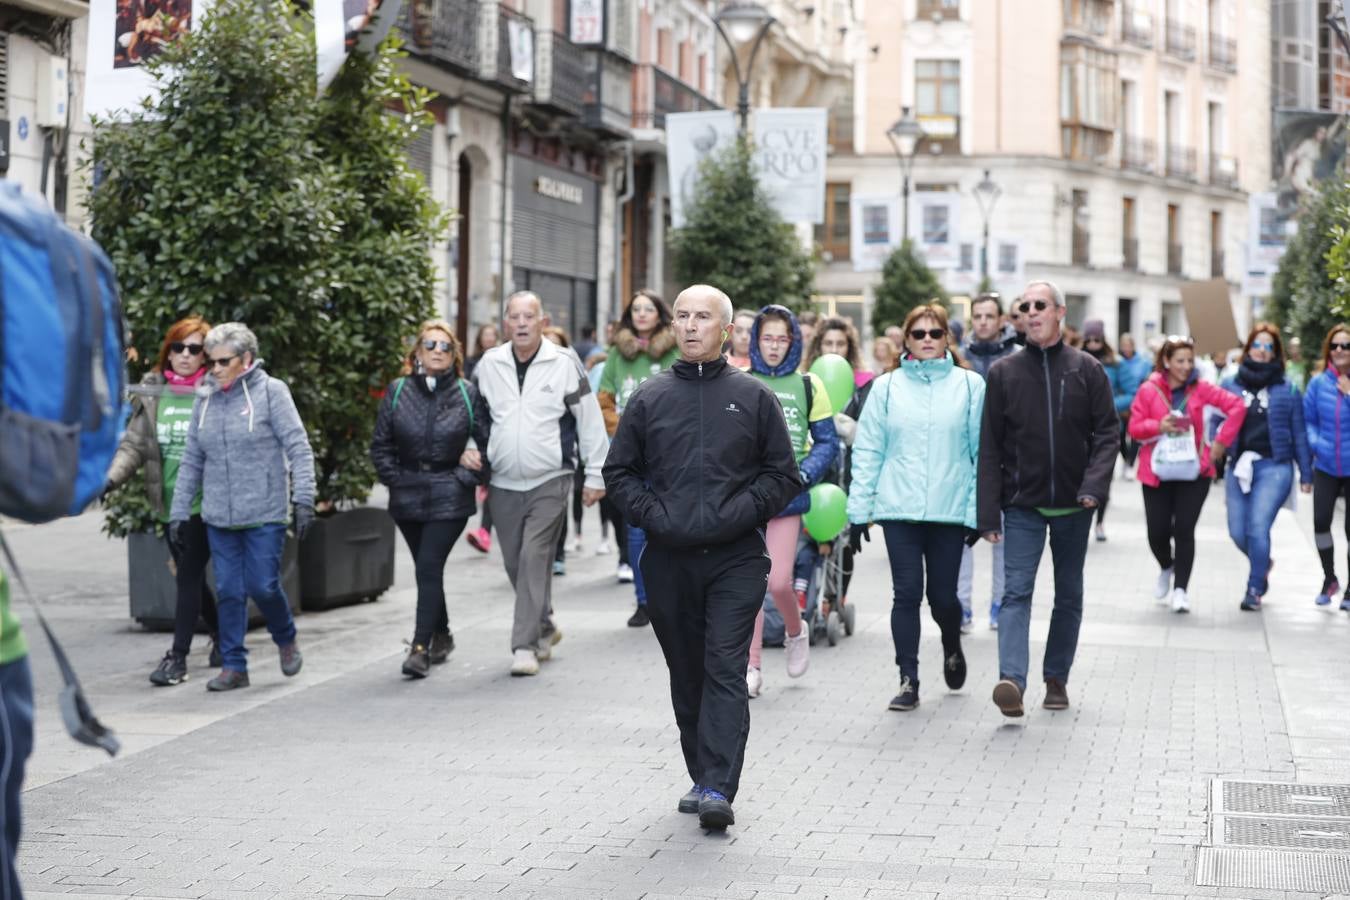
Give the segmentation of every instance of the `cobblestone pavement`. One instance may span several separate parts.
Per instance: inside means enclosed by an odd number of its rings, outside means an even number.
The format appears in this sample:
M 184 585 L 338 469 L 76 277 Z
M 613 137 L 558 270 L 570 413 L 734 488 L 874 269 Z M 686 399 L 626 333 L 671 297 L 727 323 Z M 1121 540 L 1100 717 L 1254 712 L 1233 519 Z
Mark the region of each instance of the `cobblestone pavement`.
M 230 695 L 207 695 L 204 645 L 194 652 L 192 681 L 175 689 L 152 689 L 145 679 L 169 641 L 127 625 L 124 548 L 98 537 L 96 516 L 9 533 L 72 650 L 98 714 L 124 736 L 128 751 L 113 762 L 64 738 L 55 717 L 53 668 L 31 627 L 39 689 L 40 741 L 29 775 L 20 863 L 29 898 L 68 894 L 177 898 L 390 897 L 405 900 L 477 896 L 799 898 L 1318 896 L 1196 885 L 1196 848 L 1207 841 L 1210 779 L 1350 781 L 1350 725 L 1343 704 L 1350 616 L 1310 602 L 1320 583 L 1307 529 L 1285 512 L 1277 528 L 1274 585 L 1263 614 L 1238 612 L 1246 564 L 1225 536 L 1221 491 L 1212 492 L 1200 530 L 1192 614 L 1181 617 L 1155 605 L 1138 486 L 1118 480 L 1107 523 L 1110 540 L 1089 549 L 1086 615 L 1068 711 L 1004 721 L 988 698 L 997 673 L 995 637 L 980 615 L 967 647 L 971 678 L 961 693 L 942 691 L 936 630 L 927 623 L 922 655 L 923 703 L 913 714 L 885 710 L 897 684 L 888 625 L 889 583 L 882 546 L 868 545 L 852 590 L 860 630 L 836 647 L 816 645 L 806 677 L 788 681 L 779 651 L 766 650 L 766 692 L 756 702 L 736 827 L 722 835 L 704 833 L 674 805 L 688 786 L 669 707 L 665 667 L 650 631 L 625 628 L 632 592 L 613 579 L 614 556 L 596 557 L 595 513 L 588 513 L 586 547 L 554 589 L 563 640 L 537 679 L 508 677 L 511 602 L 498 558 L 457 546 L 446 571 L 457 650 L 429 679 L 411 684 L 399 676 L 401 641 L 411 631 L 411 567 L 400 545 L 397 588 L 377 603 L 299 619 L 307 667 L 297 679 L 282 679 L 264 633 L 253 633 L 253 687 Z M 1033 679 L 1050 608 L 1048 553 L 1033 628 Z M 976 596 L 988 596 L 988 551 L 980 547 Z

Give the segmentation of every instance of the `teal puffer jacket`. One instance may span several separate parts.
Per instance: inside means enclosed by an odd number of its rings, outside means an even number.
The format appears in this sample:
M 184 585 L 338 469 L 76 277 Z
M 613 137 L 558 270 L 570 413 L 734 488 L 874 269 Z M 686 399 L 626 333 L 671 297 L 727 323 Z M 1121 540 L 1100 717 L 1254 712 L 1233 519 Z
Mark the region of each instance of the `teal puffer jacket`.
M 973 529 L 976 524 L 976 477 L 985 383 L 976 373 L 956 367 L 950 353 L 941 359 L 921 361 L 905 358 L 900 368 L 876 379 L 860 418 L 852 451 L 852 478 L 847 507 L 849 521 L 856 524 L 893 520 L 959 524 Z

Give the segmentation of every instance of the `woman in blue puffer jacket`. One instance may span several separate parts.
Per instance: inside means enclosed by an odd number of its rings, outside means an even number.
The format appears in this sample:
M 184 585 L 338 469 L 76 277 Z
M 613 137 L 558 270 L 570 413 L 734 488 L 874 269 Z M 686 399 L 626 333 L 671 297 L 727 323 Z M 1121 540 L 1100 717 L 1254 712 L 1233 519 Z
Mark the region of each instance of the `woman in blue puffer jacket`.
M 771 388 L 781 403 L 806 489 L 820 482 L 836 461 L 839 447 L 829 395 L 818 375 L 798 373 L 804 344 L 796 317 L 784 306 L 772 305 L 764 307 L 755 319 L 750 338 L 750 374 Z M 767 525 L 764 537 L 771 561 L 768 589 L 785 625 L 785 652 L 788 677 L 800 677 L 809 666 L 809 640 L 796 595 L 793 590 L 793 573 L 802 514 L 810 509 L 810 496 L 805 490 Z M 762 689 L 761 658 L 764 618 L 762 609 L 757 617 L 750 652 L 747 686 L 751 698 Z
M 1336 325 L 1325 336 L 1322 351 L 1323 371 L 1311 379 L 1304 400 L 1304 415 L 1309 443 L 1313 456 L 1313 509 L 1315 540 L 1324 574 L 1323 588 L 1315 599 L 1318 605 L 1329 605 L 1340 591 L 1334 565 L 1334 541 L 1331 530 L 1337 500 L 1350 492 L 1350 326 Z M 1340 603 L 1341 610 L 1350 611 L 1350 588 Z M 1346 540 L 1350 542 L 1350 516 L 1345 521 Z
M 957 596 L 957 582 L 965 540 L 976 526 L 976 477 L 985 384 L 977 374 L 959 366 L 948 347 L 945 309 L 935 304 L 912 309 L 903 327 L 906 349 L 899 368 L 876 379 L 860 419 L 854 443 L 848 517 L 853 526 L 850 541 L 856 553 L 871 522 L 882 524 L 893 580 L 892 632 L 900 678 L 899 692 L 889 703 L 890 710 L 909 711 L 918 706 L 919 609 L 924 591 L 925 570 L 930 611 L 942 634 L 945 682 L 953 691 L 965 684 L 966 664 L 960 641 L 961 608 Z

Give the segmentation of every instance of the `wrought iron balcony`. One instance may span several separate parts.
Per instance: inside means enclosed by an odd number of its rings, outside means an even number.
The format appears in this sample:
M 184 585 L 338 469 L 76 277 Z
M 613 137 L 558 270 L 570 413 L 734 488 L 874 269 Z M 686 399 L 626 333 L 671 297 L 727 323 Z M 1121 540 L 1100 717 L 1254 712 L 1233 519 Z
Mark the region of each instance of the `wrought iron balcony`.
M 587 102 L 589 69 L 585 51 L 558 32 L 544 32 L 536 35 L 537 45 L 537 70 L 534 98 L 535 105 L 573 116 L 581 116 Z
M 1168 243 L 1168 274 L 1175 275 L 1181 275 L 1183 258 L 1182 245 L 1175 243 Z
M 1237 70 L 1237 54 L 1236 41 L 1232 38 L 1227 37 L 1211 32 L 1209 36 L 1208 51 L 1208 62 L 1210 67 L 1234 74 Z
M 1157 147 L 1154 141 L 1148 139 L 1126 136 L 1122 138 L 1121 157 L 1121 169 L 1147 173 L 1155 172 L 1157 157 Z
M 1193 148 L 1169 144 L 1167 148 L 1166 161 L 1166 175 L 1192 181 L 1196 180 L 1196 154 Z
M 1214 250 L 1211 254 L 1211 278 L 1225 278 L 1225 253 L 1221 250 Z
M 1154 21 L 1151 13 L 1133 8 L 1127 5 L 1122 8 L 1121 42 L 1145 49 L 1151 49 L 1154 45 Z
M 409 53 L 463 74 L 477 77 L 480 67 L 480 53 L 478 27 L 480 20 L 480 0 L 415 0 L 404 4 L 397 22 Z
M 1168 54 L 1187 61 L 1194 61 L 1196 53 L 1196 32 L 1194 27 L 1182 23 L 1176 19 L 1168 18 L 1166 22 L 1166 36 L 1165 49 Z
M 1230 157 L 1219 155 L 1210 155 L 1208 171 L 1210 184 L 1232 190 L 1239 190 L 1238 161 Z
M 1122 249 L 1123 253 L 1122 268 L 1128 271 L 1138 271 L 1139 267 L 1139 243 L 1137 238 L 1130 237 L 1123 239 L 1123 245 Z
M 588 127 L 618 137 L 626 137 L 629 133 L 633 117 L 633 97 L 632 84 L 634 67 L 630 61 L 603 49 L 585 49 L 583 53 L 588 66 L 588 77 L 584 99 L 583 120 Z
M 673 113 L 720 109 L 719 105 L 679 79 L 653 64 L 641 64 L 633 70 L 633 128 L 664 129 L 667 115 Z

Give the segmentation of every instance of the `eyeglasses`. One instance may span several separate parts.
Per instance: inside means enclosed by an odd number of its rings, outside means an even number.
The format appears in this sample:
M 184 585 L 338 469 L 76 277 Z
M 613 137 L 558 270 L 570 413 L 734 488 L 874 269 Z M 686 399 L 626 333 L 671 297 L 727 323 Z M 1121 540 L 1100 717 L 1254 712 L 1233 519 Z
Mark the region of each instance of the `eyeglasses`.
M 1258 350 L 1271 352 L 1275 349 L 1273 343 L 1269 342 L 1254 342 L 1250 345 L 1252 350 Z M 1350 349 L 1350 343 L 1344 346 L 1348 349 Z
M 211 368 L 220 368 L 228 366 L 232 361 L 239 358 L 238 354 L 225 357 L 208 359 L 208 362 Z
M 789 346 L 792 342 L 792 336 L 760 336 L 760 342 L 772 346 Z
M 911 338 L 916 341 L 921 340 L 926 336 L 934 340 L 942 338 L 946 333 L 945 329 L 938 328 L 926 329 L 928 330 L 916 328 L 909 332 Z
M 1033 308 L 1038 312 L 1046 310 L 1049 306 L 1049 302 L 1041 299 L 1031 301 L 1024 301 L 1017 305 L 1018 311 L 1024 315 L 1030 313 Z
M 1333 342 L 1329 344 L 1329 349 L 1336 351 L 1350 351 L 1350 342 Z
M 450 352 L 453 344 L 449 341 L 441 341 L 433 339 L 424 339 L 421 343 L 423 348 L 428 351 L 432 351 L 439 350 L 443 352 Z
M 171 352 L 180 354 L 185 352 L 193 356 L 200 355 L 204 350 L 203 344 L 196 343 L 173 342 L 168 345 Z

